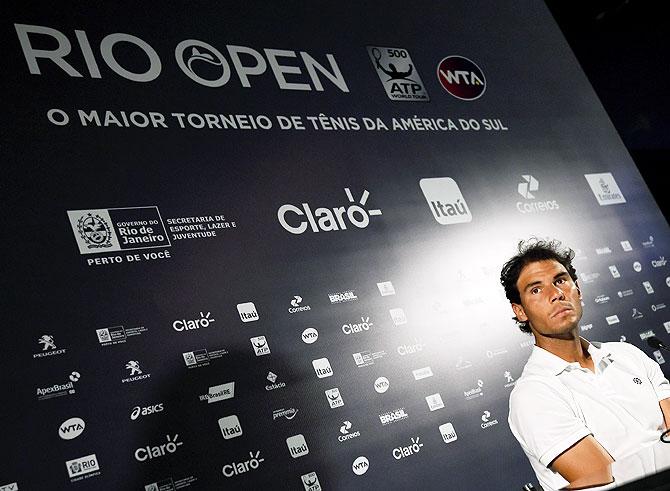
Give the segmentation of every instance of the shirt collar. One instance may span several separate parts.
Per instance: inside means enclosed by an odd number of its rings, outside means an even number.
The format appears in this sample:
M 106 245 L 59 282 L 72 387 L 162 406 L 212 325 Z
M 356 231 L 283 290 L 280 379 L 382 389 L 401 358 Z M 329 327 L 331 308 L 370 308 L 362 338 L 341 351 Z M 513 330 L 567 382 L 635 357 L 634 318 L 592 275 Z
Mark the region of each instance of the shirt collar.
M 536 345 L 535 345 L 524 369 L 529 375 L 533 374 L 538 375 L 558 375 L 564 371 L 568 371 L 577 368 L 581 368 L 577 362 L 568 362 L 556 355 Z M 597 371 L 603 371 L 613 360 L 612 355 L 610 351 L 602 347 L 602 343 L 596 342 L 590 342 L 580 336 L 582 347 L 587 349 L 592 358 Z

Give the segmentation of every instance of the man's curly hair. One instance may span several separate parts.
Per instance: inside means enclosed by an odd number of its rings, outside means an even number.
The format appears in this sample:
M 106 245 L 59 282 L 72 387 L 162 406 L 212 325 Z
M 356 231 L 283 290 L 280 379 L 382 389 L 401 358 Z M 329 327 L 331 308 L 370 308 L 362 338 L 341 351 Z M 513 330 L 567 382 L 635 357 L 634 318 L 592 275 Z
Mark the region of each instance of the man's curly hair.
M 578 278 L 576 271 L 572 264 L 575 254 L 574 250 L 562 246 L 560 241 L 556 240 L 543 240 L 534 237 L 526 241 L 520 241 L 518 245 L 518 254 L 507 261 L 502 268 L 500 278 L 501 283 L 504 288 L 507 299 L 512 303 L 521 304 L 520 293 L 517 287 L 517 282 L 522 269 L 529 263 L 545 260 L 555 260 L 564 266 L 572 279 L 576 283 Z M 532 332 L 527 322 L 521 322 L 515 315 L 513 318 L 522 332 L 528 333 Z

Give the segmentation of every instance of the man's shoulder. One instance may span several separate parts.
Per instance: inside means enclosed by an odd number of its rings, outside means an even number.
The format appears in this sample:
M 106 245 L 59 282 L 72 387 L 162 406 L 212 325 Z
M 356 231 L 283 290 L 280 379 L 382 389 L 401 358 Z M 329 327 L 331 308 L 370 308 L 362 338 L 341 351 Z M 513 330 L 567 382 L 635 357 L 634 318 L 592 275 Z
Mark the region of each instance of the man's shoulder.
M 524 369 L 521 376 L 517 380 L 513 389 L 510 394 L 510 404 L 514 400 L 521 402 L 528 398 L 535 398 L 540 394 L 547 398 L 553 395 L 559 397 L 564 390 L 564 386 L 556 376 L 547 374 L 530 373 Z
M 647 356 L 641 349 L 634 345 L 630 343 L 621 341 L 609 342 L 600 342 L 590 341 L 596 348 L 607 351 L 615 355 L 620 354 L 626 356 L 638 357 L 643 356 Z

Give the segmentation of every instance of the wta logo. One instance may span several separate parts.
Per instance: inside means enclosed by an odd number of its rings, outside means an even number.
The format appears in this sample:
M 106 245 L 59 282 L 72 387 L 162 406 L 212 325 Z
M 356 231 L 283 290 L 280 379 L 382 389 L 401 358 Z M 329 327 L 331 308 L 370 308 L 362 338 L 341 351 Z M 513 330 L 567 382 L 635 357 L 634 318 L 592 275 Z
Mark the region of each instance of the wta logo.
M 460 56 L 448 56 L 440 61 L 437 67 L 437 77 L 442 87 L 451 95 L 459 99 L 468 101 L 477 99 L 482 96 L 486 88 L 486 80 L 483 72 L 477 64 L 467 58 Z

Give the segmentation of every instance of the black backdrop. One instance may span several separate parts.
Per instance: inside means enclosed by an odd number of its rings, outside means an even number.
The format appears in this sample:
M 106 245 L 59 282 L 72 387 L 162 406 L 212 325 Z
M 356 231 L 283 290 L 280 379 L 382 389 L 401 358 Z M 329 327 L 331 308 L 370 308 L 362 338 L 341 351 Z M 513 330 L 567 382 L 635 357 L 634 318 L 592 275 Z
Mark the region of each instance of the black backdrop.
M 350 6 L 248 3 L 232 6 L 193 3 L 169 8 L 152 3 L 76 6 L 14 6 L 3 17 L 5 124 L 2 131 L 5 215 L 3 301 L 8 321 L 3 332 L 3 463 L 0 482 L 30 488 L 157 489 L 218 487 L 316 489 L 339 489 L 367 486 L 393 488 L 517 489 L 535 477 L 506 423 L 508 395 L 530 351 L 532 340 L 517 330 L 496 277 L 519 239 L 535 236 L 558 238 L 578 251 L 576 264 L 585 298 L 584 336 L 592 340 L 632 342 L 654 357 L 644 340 L 651 332 L 667 340 L 668 271 L 664 257 L 669 245 L 667 224 L 545 7 L 536 1 L 513 6 L 454 2 L 448 6 L 394 3 Z M 127 33 L 148 43 L 161 61 L 160 75 L 141 83 L 120 76 L 104 60 L 99 46 L 112 33 Z M 191 80 L 175 60 L 175 47 L 184 39 L 206 42 L 226 57 L 232 76 L 222 87 L 209 87 Z M 31 73 L 14 24 L 53 28 L 69 41 L 73 51 L 63 58 L 83 76 L 72 77 L 51 59 L 37 58 L 40 73 Z M 271 129 L 182 128 L 172 113 L 265 116 L 273 123 Z M 395 49 L 400 59 L 379 59 L 385 70 L 408 71 L 413 72 L 397 81 L 418 84 L 431 100 L 394 100 L 388 96 L 370 47 Z M 478 86 L 466 61 L 460 84 L 442 85 L 437 65 L 450 55 L 469 59 L 482 71 L 485 90 L 474 100 L 459 98 L 458 87 Z M 245 88 L 233 67 L 229 46 L 247 46 L 268 64 Z M 121 111 L 163 114 L 168 128 L 104 125 L 105 110 L 122 122 Z M 129 72 L 144 73 L 150 64 L 138 45 L 119 41 L 111 53 Z M 188 42 L 194 73 L 210 81 L 218 77 L 215 53 Z M 286 221 L 295 228 L 304 218 L 305 204 L 322 220 L 320 232 L 290 233 L 279 221 L 277 212 L 289 203 Z M 281 90 L 265 49 L 283 50 L 284 79 L 312 90 Z M 31 50 L 55 50 L 59 34 L 28 34 Z M 303 51 L 340 82 L 340 86 L 317 70 L 323 91 L 309 74 Z M 77 39 L 87 38 L 101 77 L 92 77 Z M 125 227 L 145 241 L 117 251 Z M 206 393 L 218 393 L 234 381 L 232 397 L 207 403 Z M 68 125 L 53 124 L 46 115 L 54 108 L 70 116 Z M 279 116 L 296 117 L 306 129 L 281 129 Z M 96 110 L 102 122 L 83 125 L 79 113 Z M 344 404 L 331 408 L 325 391 L 337 388 Z M 452 178 L 435 182 L 435 193 L 425 196 L 421 179 Z M 600 174 L 592 182 L 608 204 L 601 206 L 584 175 Z M 312 362 L 327 357 L 331 369 L 317 376 Z M 257 356 L 253 344 L 263 335 L 271 352 Z M 208 326 L 177 331 L 182 324 L 205 318 Z M 256 316 L 242 317 L 237 306 L 252 302 Z M 461 211 L 440 215 L 435 200 Z M 377 283 L 391 282 L 395 294 L 383 295 Z M 118 343 L 104 343 L 104 328 L 116 333 Z M 437 394 L 443 402 L 431 410 L 425 397 Z M 316 342 L 301 335 L 310 327 L 319 332 Z M 239 58 L 245 66 L 256 63 L 248 51 Z M 480 130 L 469 129 L 461 120 L 479 122 Z M 189 230 L 169 229 L 181 225 L 203 225 Z M 356 202 L 364 210 L 345 215 Z M 157 219 L 154 225 L 123 224 Z M 458 439 L 443 428 L 450 422 Z

